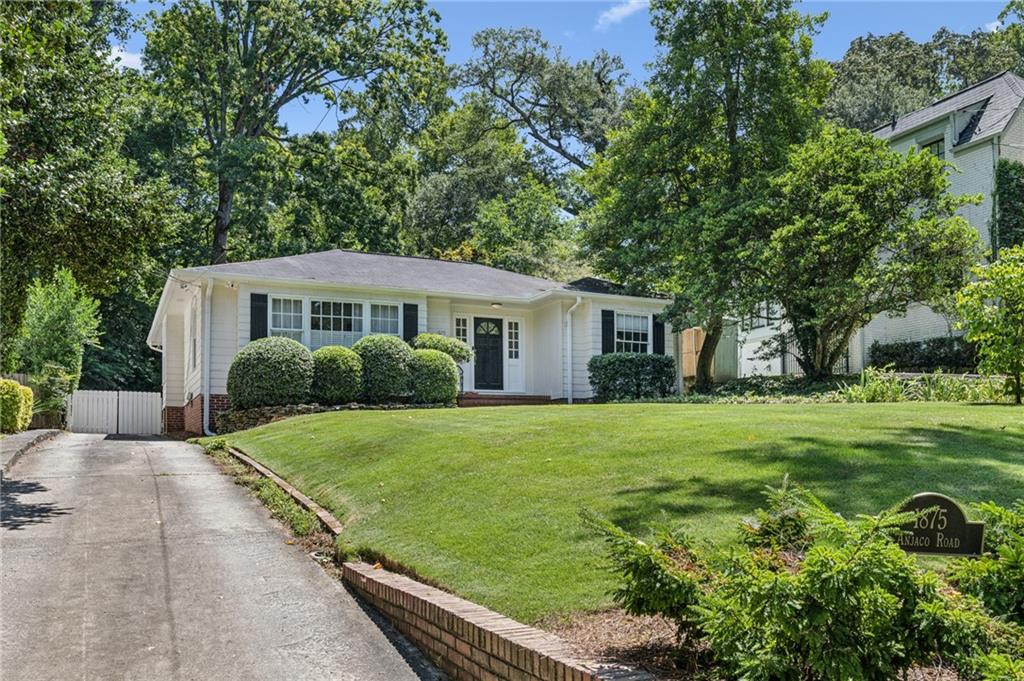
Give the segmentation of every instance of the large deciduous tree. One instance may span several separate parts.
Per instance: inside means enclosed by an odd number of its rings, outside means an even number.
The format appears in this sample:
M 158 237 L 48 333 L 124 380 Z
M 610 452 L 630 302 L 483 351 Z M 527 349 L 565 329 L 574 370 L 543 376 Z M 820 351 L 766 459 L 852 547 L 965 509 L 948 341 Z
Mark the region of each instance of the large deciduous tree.
M 0 6 L 0 113 L 4 154 L 0 177 L 0 194 L 3 202 L 2 257 L 2 315 L 0 325 L 2 366 L 9 371 L 17 358 L 11 341 L 20 329 L 28 285 L 35 278 L 47 279 L 57 267 L 67 267 L 81 286 L 93 294 L 108 294 L 116 290 L 118 278 L 132 270 L 164 232 L 175 210 L 173 196 L 163 180 L 141 176 L 136 166 L 122 154 L 134 102 L 127 80 L 109 61 L 108 36 L 121 19 L 110 4 L 82 2 L 6 3 Z
M 321 97 L 343 117 L 342 126 L 357 121 L 367 122 L 374 113 L 412 121 L 426 108 L 438 82 L 446 79 L 440 53 L 446 48 L 436 13 L 426 9 L 424 0 L 274 0 L 258 3 L 239 0 L 184 0 L 159 16 L 148 34 L 144 63 L 156 80 L 160 94 L 194 124 L 199 139 L 198 154 L 217 182 L 210 261 L 217 263 L 227 259 L 235 195 L 249 180 L 253 160 L 269 144 L 288 142 L 278 120 L 282 108 L 294 101 Z
M 976 279 L 964 287 L 957 295 L 957 308 L 968 340 L 977 346 L 982 370 L 989 373 L 1007 375 L 1015 402 L 1020 405 L 1024 396 L 1022 381 L 1024 374 L 1024 244 L 1003 250 L 998 261 L 973 269 Z
M 421 178 L 410 202 L 404 231 L 406 248 L 414 252 L 484 263 L 531 274 L 554 276 L 558 271 L 558 263 L 565 259 L 566 222 L 559 212 L 559 202 L 554 190 L 538 177 L 528 151 L 514 129 L 486 103 L 472 96 L 465 104 L 435 117 L 420 136 L 418 143 Z
M 477 55 L 460 69 L 460 83 L 487 96 L 503 120 L 522 131 L 532 140 L 571 166 L 581 170 L 589 167 L 591 154 L 606 149 L 608 131 L 620 121 L 624 99 L 625 73 L 621 59 L 602 50 L 591 59 L 572 63 L 543 39 L 538 30 L 525 28 L 515 30 L 492 28 L 477 33 L 472 40 Z
M 980 196 L 956 196 L 949 193 L 948 166 L 929 152 L 912 150 L 907 156 L 890 149 L 888 143 L 870 134 L 829 125 L 813 138 L 793 149 L 784 172 L 771 179 L 760 206 L 750 213 L 764 230 L 749 242 L 743 259 L 751 264 L 762 298 L 781 304 L 786 331 L 778 340 L 796 348 L 797 360 L 807 377 L 827 377 L 846 351 L 854 333 L 879 313 L 901 314 L 912 302 L 933 300 L 961 286 L 968 268 L 978 257 L 978 237 L 973 227 L 955 211 L 961 206 L 980 201 Z
M 741 216 L 750 183 L 783 163 L 790 145 L 804 138 L 828 89 L 831 74 L 827 63 L 813 58 L 811 37 L 822 18 L 805 16 L 794 9 L 791 0 L 661 0 L 651 4 L 652 20 L 663 51 L 655 66 L 650 95 L 635 98 L 626 129 L 612 135 L 611 143 L 588 176 L 588 186 L 598 202 L 588 216 L 587 243 L 599 270 L 640 286 L 675 292 L 677 304 L 671 316 L 676 323 L 702 326 L 707 333 L 697 361 L 697 387 L 704 390 L 712 383 L 712 361 L 726 315 L 741 310 L 746 303 L 742 263 L 737 254 L 747 238 L 748 223 Z
M 919 43 L 902 32 L 879 36 L 870 34 L 853 40 L 843 58 L 834 65 L 836 76 L 833 88 L 823 108 L 827 117 L 848 127 L 870 130 L 897 117 L 926 106 L 939 97 L 961 89 L 1014 66 L 1017 60 L 1015 53 L 1000 33 L 977 30 L 964 35 L 942 27 L 927 41 Z

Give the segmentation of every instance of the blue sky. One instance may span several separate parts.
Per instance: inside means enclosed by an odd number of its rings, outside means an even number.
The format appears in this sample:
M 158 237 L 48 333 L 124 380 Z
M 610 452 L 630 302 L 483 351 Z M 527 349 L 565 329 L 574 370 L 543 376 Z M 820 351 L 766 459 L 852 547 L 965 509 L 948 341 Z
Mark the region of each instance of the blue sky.
M 576 1 L 512 1 L 447 0 L 430 2 L 438 12 L 449 41 L 448 62 L 461 63 L 472 55 L 471 40 L 474 33 L 486 27 L 531 27 L 539 29 L 551 44 L 561 46 L 567 56 L 575 59 L 587 57 L 602 48 L 622 57 L 634 81 L 642 82 L 646 74 L 645 67 L 653 58 L 656 52 L 645 0 L 621 0 L 609 2 Z M 806 13 L 829 12 L 829 17 L 815 41 L 816 52 L 823 58 L 834 60 L 842 56 L 852 39 L 868 33 L 881 34 L 903 31 L 916 40 L 925 40 L 943 25 L 960 32 L 993 27 L 1005 2 L 965 1 L 872 1 L 807 1 L 799 4 Z M 325 109 L 319 102 L 295 102 L 282 112 L 283 120 L 294 134 L 316 129 L 329 130 L 334 127 L 333 116 L 324 117 Z M 132 38 L 123 48 L 123 64 L 136 65 L 145 39 L 140 35 Z M 133 10 L 141 15 L 154 7 L 148 3 L 138 3 Z

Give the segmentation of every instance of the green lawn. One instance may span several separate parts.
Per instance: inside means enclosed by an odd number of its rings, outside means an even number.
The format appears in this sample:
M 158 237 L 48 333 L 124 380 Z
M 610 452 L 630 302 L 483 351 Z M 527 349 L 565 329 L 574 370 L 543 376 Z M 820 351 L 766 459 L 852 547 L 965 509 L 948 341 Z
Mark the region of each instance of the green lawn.
M 876 512 L 917 491 L 938 491 L 962 500 L 1008 502 L 1024 494 L 1024 411 L 1014 407 L 924 403 L 896 404 L 696 405 L 612 405 L 478 408 L 457 410 L 347 411 L 294 418 L 228 436 L 230 441 L 275 470 L 346 522 L 349 542 L 372 548 L 464 596 L 522 620 L 607 606 L 613 577 L 605 571 L 601 544 L 579 523 L 578 509 L 588 506 L 635 532 L 663 519 L 687 525 L 698 538 L 729 540 L 738 520 L 760 504 L 763 485 L 778 484 L 785 472 L 844 514 Z

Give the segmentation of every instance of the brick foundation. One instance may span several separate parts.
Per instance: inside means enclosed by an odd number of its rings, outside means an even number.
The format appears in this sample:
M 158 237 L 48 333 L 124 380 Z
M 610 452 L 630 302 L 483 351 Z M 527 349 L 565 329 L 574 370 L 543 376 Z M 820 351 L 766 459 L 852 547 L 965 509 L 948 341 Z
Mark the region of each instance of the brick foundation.
M 200 394 L 194 396 L 183 408 L 184 432 L 194 435 L 202 435 L 203 409 L 203 396 Z
M 185 432 L 185 422 L 184 407 L 164 407 L 162 411 L 162 433 L 181 433 Z
M 651 681 L 649 674 L 613 665 L 604 665 L 577 659 L 564 641 L 555 636 L 505 617 L 478 605 L 403 576 L 363 563 L 345 563 L 343 578 L 356 592 L 385 617 L 453 679 L 460 681 L 600 681 Z
M 195 435 L 203 435 L 203 395 L 199 394 L 194 396 L 192 400 L 187 403 L 183 409 L 184 431 Z M 225 394 L 211 394 L 210 399 L 210 429 L 216 433 L 216 416 L 217 412 L 230 409 L 230 397 Z

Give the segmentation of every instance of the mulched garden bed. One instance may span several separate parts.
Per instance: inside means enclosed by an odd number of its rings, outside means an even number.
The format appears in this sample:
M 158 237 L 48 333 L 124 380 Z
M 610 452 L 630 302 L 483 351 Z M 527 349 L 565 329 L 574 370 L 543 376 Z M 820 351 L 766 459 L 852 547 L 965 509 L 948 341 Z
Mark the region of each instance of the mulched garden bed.
M 631 616 L 619 609 L 543 620 L 539 627 L 555 634 L 572 645 L 580 656 L 604 662 L 624 664 L 645 670 L 661 681 L 672 681 L 705 679 L 709 680 L 718 678 L 712 670 L 695 671 L 681 668 L 677 663 L 676 627 L 669 621 L 659 616 Z M 907 681 L 958 681 L 959 677 L 954 670 L 938 667 L 912 669 L 907 676 Z

